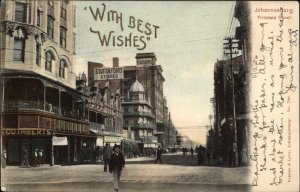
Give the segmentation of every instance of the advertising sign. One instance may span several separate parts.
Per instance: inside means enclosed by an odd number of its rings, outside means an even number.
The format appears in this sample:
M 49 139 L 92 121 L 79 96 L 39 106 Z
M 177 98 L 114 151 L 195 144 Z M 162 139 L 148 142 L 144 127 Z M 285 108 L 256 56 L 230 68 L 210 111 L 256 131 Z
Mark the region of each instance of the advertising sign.
M 94 76 L 95 80 L 104 80 L 119 79 L 123 79 L 124 77 L 124 71 L 122 67 L 114 67 L 112 68 L 95 68 L 94 71 Z

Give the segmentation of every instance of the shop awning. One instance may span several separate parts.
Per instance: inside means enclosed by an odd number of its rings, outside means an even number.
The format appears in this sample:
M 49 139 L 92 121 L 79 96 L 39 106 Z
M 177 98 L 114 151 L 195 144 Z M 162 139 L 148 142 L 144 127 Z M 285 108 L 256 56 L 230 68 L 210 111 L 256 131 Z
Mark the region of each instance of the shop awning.
M 96 143 L 97 146 L 103 146 L 103 138 L 97 138 Z
M 67 137 L 59 137 L 53 136 L 53 146 L 63 146 L 68 145 L 68 142 Z

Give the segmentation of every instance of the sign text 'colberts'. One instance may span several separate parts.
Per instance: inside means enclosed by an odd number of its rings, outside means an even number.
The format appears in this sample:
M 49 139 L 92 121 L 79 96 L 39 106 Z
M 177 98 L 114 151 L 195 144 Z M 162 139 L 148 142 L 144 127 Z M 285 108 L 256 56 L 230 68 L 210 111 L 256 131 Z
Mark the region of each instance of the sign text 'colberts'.
M 111 68 L 95 68 L 94 70 L 94 74 L 95 80 L 100 80 L 117 79 L 122 79 L 124 78 L 124 74 L 123 69 L 122 67 L 115 67 Z

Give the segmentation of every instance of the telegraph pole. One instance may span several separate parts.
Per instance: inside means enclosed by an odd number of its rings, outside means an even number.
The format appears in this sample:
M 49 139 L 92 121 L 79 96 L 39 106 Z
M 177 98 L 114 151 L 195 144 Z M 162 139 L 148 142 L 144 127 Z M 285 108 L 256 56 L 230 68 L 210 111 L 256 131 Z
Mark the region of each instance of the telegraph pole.
M 225 38 L 224 47 L 224 54 L 228 55 L 228 53 L 230 56 L 230 60 L 231 74 L 232 92 L 232 98 L 233 118 L 233 123 L 232 121 L 234 136 L 234 142 L 232 147 L 233 151 L 233 154 L 231 154 L 233 157 L 233 165 L 236 166 L 238 165 L 238 159 L 237 140 L 237 134 L 236 119 L 235 100 L 235 89 L 234 74 L 232 58 L 233 54 L 237 54 L 238 52 L 239 51 L 234 51 L 233 53 L 233 49 L 238 48 L 233 46 L 233 45 L 238 43 L 238 40 L 234 39 L 229 37 L 230 38 Z M 228 52 L 225 51 L 229 49 L 229 53 Z

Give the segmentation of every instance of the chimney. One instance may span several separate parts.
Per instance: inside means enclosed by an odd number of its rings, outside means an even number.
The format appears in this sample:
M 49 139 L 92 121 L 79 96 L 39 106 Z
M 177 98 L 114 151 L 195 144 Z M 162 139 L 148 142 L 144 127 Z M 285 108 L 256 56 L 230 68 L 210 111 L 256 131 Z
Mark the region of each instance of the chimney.
M 113 67 L 119 67 L 119 58 L 117 57 L 113 57 Z

